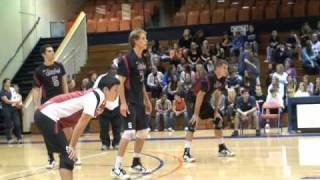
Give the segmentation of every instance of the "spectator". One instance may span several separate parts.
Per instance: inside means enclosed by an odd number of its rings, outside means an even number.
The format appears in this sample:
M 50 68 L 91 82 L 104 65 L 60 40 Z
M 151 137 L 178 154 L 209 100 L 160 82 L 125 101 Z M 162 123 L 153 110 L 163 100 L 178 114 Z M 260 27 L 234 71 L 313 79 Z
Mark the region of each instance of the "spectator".
M 263 94 L 262 89 L 260 85 L 257 85 L 256 88 L 255 93 L 255 97 L 257 104 L 259 108 L 259 111 L 262 112 L 262 107 L 263 105 L 266 101 L 266 96 L 267 95 Z
M 228 33 L 226 32 L 224 32 L 222 43 L 221 45 L 224 50 L 225 53 L 226 51 L 225 57 L 229 57 L 229 55 L 230 49 L 232 45 L 231 42 L 231 38 L 230 38 Z
M 265 62 L 269 62 L 271 61 L 271 57 L 273 53 L 274 50 L 276 49 L 280 42 L 280 39 L 276 30 L 273 30 L 270 38 L 269 44 L 267 48 L 266 55 L 267 53 L 267 57 L 265 61 Z
M 188 63 L 192 65 L 194 68 L 195 64 L 200 63 L 201 53 L 198 49 L 198 46 L 195 42 L 191 42 L 191 48 L 188 53 L 187 57 Z
M 171 128 L 171 123 L 169 121 L 169 114 L 172 108 L 172 106 L 170 100 L 168 100 L 166 95 L 164 92 L 161 98 L 161 99 L 158 100 L 157 99 L 155 108 L 156 112 L 156 127 L 155 131 L 159 131 L 160 127 L 160 118 L 162 114 L 164 121 L 164 131 L 173 131 L 172 126 Z
M 253 25 L 249 25 L 249 29 L 246 34 L 246 41 L 253 50 L 253 51 L 257 56 L 258 54 L 258 49 L 257 36 Z
M 295 96 L 296 97 L 306 97 L 310 96 L 310 94 L 307 90 L 307 88 L 303 82 L 300 82 L 299 87 L 300 88 L 296 91 Z
M 268 69 L 266 75 L 266 85 L 269 86 L 271 84 L 273 75 L 275 71 L 274 70 L 272 67 L 273 66 L 268 66 Z
M 256 82 L 254 82 L 253 90 L 255 88 L 255 84 L 257 83 L 260 84 L 259 75 L 260 72 L 259 63 L 258 57 L 254 55 L 254 54 L 251 50 L 248 54 L 248 57 L 244 59 L 244 70 L 248 72 L 251 77 L 252 75 L 252 78 L 254 78 Z
M 285 64 L 285 72 L 289 75 L 287 76 L 291 76 L 295 81 L 296 79 L 297 74 L 296 69 L 294 65 L 294 64 L 291 59 L 287 58 L 289 59 L 286 59 Z
M 198 30 L 195 34 L 193 38 L 193 40 L 200 48 L 203 43 L 204 40 L 205 42 L 205 36 L 203 30 Z
M 250 95 L 254 95 L 255 91 L 255 87 L 257 83 L 256 82 L 256 78 L 251 74 L 246 71 L 245 72 L 243 83 L 243 87 L 248 89 Z
M 318 73 L 319 71 L 318 57 L 317 55 L 312 48 L 312 43 L 311 41 L 307 41 L 306 44 L 306 48 L 305 46 L 302 50 L 302 53 L 303 67 L 306 72 L 310 72 L 314 73 L 314 72 Z
M 212 74 L 214 71 L 214 64 L 213 60 L 209 60 L 207 64 L 205 65 L 205 69 L 208 73 Z
M 9 144 L 13 143 L 12 136 L 12 131 L 16 137 L 19 144 L 22 144 L 21 128 L 21 124 L 19 115 L 15 108 L 21 105 L 21 99 L 13 99 L 13 93 L 11 89 L 11 80 L 7 78 L 6 77 L 3 81 L 3 86 L 1 91 L 0 94 L 2 106 L 2 110 L 5 126 L 5 132 L 7 143 Z
M 317 54 L 318 58 L 319 61 L 320 51 L 320 43 L 319 39 L 320 33 L 319 35 L 317 34 L 313 34 L 312 37 L 312 47 L 313 51 Z
M 183 58 L 183 49 L 178 47 L 178 44 L 176 43 L 174 43 L 173 49 L 172 49 L 169 51 L 170 63 L 176 65 L 174 66 L 178 66 L 182 60 Z
M 70 92 L 76 91 L 75 90 L 76 84 L 74 79 L 72 78 L 68 78 L 67 83 L 69 93 Z
M 240 121 L 248 121 L 248 128 L 251 129 L 252 127 L 252 122 L 250 121 L 254 121 L 256 126 L 256 136 L 259 136 L 260 134 L 259 120 L 257 114 L 256 105 L 256 101 L 254 97 L 249 95 L 249 91 L 246 89 L 244 89 L 240 97 L 238 98 L 237 99 L 236 105 L 237 111 L 235 119 L 235 124 L 234 131 L 232 135 L 233 136 L 237 136 L 239 135 L 238 130 L 240 123 Z
M 229 89 L 234 89 L 237 95 L 239 93 L 239 89 L 241 84 L 241 80 L 239 76 L 237 74 L 235 70 L 230 70 L 230 75 L 227 77 L 226 82 L 226 88 Z
M 180 82 L 183 83 L 185 83 L 183 82 L 187 79 L 186 78 L 188 74 L 192 80 L 193 79 L 195 74 L 193 70 L 192 72 L 190 65 L 186 64 L 184 67 L 184 70 L 181 72 L 180 77 Z
M 86 91 L 88 86 L 89 81 L 88 78 L 84 78 L 86 79 L 83 79 L 81 85 L 81 89 L 82 91 Z
M 231 127 L 232 120 L 234 119 L 236 112 L 236 107 L 235 109 L 236 104 L 236 100 L 237 94 L 235 90 L 233 89 L 228 89 L 228 94 L 227 103 L 226 114 L 228 119 L 227 126 L 230 127 Z
M 157 70 L 163 73 L 165 73 L 165 70 L 163 66 L 161 65 L 160 60 L 160 56 L 158 55 L 153 55 L 150 60 L 151 60 L 151 65 L 157 67 Z
M 278 64 L 276 67 L 276 71 L 273 75 L 273 78 L 275 78 L 279 79 L 279 84 L 280 82 L 281 86 L 285 87 L 287 83 L 287 79 L 288 75 L 285 71 L 284 73 L 284 66 L 282 64 Z
M 89 89 L 93 87 L 94 83 L 97 78 L 97 73 L 93 71 L 91 71 L 88 75 L 88 79 L 89 81 L 87 85 L 87 89 Z
M 223 47 L 221 47 L 220 43 L 216 43 L 213 48 L 212 50 L 212 54 L 215 58 L 220 59 L 224 59 L 225 57 L 225 51 Z
M 311 95 L 313 95 L 314 85 L 313 83 L 309 81 L 309 76 L 308 75 L 304 75 L 303 77 L 303 81 L 305 88 L 306 86 L 307 92 Z
M 160 50 L 160 44 L 158 40 L 153 40 L 152 42 L 151 49 L 151 53 L 154 54 L 160 55 L 161 51 Z
M 183 59 L 182 57 L 181 61 L 177 66 L 177 71 L 180 76 L 181 74 L 184 70 L 185 65 L 187 65 L 187 63 L 184 57 Z
M 163 88 L 161 83 L 163 80 L 163 74 L 157 70 L 157 69 L 154 65 L 152 68 L 152 72 L 148 75 L 147 80 L 147 85 L 149 88 L 151 92 L 151 97 L 154 101 L 154 99 L 159 99 Z
M 175 95 L 178 91 L 179 88 L 177 76 L 171 74 L 171 76 L 169 78 L 169 83 L 167 87 L 166 88 L 167 92 L 167 96 L 170 101 L 172 101 L 173 100 Z
M 320 77 L 317 77 L 316 80 L 315 87 L 313 93 L 313 95 L 318 96 L 320 95 Z
M 175 128 L 176 117 L 183 115 L 184 119 L 184 130 L 187 131 L 188 129 L 188 124 L 189 118 L 187 110 L 187 107 L 184 98 L 183 99 L 179 93 L 178 92 L 175 96 L 175 97 L 172 104 L 172 112 L 170 114 L 170 119 L 172 122 L 171 128 L 172 127 L 174 130 Z
M 209 47 L 208 40 L 204 40 L 201 46 L 201 57 L 200 55 L 201 61 L 202 63 L 207 64 L 209 60 L 212 60 L 212 53 L 210 48 Z
M 301 34 L 302 44 L 304 47 L 304 44 L 306 41 L 311 39 L 312 34 L 312 30 L 309 24 L 307 23 L 309 22 L 305 22 L 302 27 L 301 30 Z
M 277 104 L 281 106 L 281 108 L 284 108 L 283 100 L 281 96 L 279 94 L 276 88 L 271 88 L 270 91 L 267 96 L 266 103 L 269 104 Z
M 272 83 L 269 85 L 268 90 L 268 94 L 269 96 L 271 92 L 269 91 L 272 89 L 276 90 L 278 94 L 281 98 L 284 98 L 285 93 L 284 89 L 284 85 L 280 83 L 279 79 L 277 77 L 273 77 L 272 79 Z
M 170 65 L 168 70 L 164 75 L 162 83 L 162 86 L 165 87 L 169 84 L 170 77 L 173 76 L 177 78 L 179 81 L 180 76 L 179 78 L 179 73 L 177 71 L 175 66 L 174 65 Z
M 244 36 L 240 33 L 242 32 L 238 31 L 235 34 L 234 38 L 233 36 L 232 44 L 231 53 L 234 53 L 235 50 L 237 50 L 241 52 L 243 48 L 244 44 Z
M 179 47 L 181 48 L 185 48 L 190 49 L 191 41 L 192 41 L 192 37 L 189 29 L 185 29 L 183 33 L 183 35 L 181 39 L 179 41 Z
M 288 105 L 288 98 L 293 97 L 294 97 L 296 90 L 296 81 L 293 81 L 295 80 L 291 77 L 293 76 L 288 76 L 287 79 L 286 94 L 286 105 Z
M 288 57 L 289 59 L 289 54 L 287 49 L 286 48 L 284 43 L 280 43 L 275 50 L 272 56 L 272 60 L 271 58 L 273 64 L 284 64 L 285 61 Z
M 286 44 L 286 48 L 288 52 L 289 56 L 290 57 L 292 58 L 295 52 L 301 47 L 300 42 L 298 38 L 296 33 L 292 30 L 290 33 L 290 34 L 287 39 Z

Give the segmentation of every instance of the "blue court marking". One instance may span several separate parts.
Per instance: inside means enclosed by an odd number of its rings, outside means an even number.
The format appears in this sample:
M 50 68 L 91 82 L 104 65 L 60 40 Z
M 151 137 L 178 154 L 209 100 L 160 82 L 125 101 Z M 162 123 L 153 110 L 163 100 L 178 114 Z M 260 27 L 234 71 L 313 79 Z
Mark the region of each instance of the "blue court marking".
M 307 134 L 289 134 L 285 135 L 275 134 L 257 136 L 253 135 L 242 135 L 237 137 L 225 136 L 224 137 L 224 138 L 229 139 L 239 139 L 258 138 L 282 138 L 301 137 L 320 137 L 320 134 L 318 133 L 309 133 Z M 158 137 L 160 138 L 156 138 L 146 139 L 146 141 L 162 141 L 179 140 L 183 140 L 186 138 L 184 137 Z M 216 139 L 216 137 L 214 136 L 204 136 L 200 137 L 194 137 L 193 139 L 203 140 L 212 139 Z M 100 140 L 96 139 L 92 140 L 81 140 L 78 142 L 83 143 L 93 143 L 100 142 Z M 29 142 L 24 142 L 24 144 L 42 144 L 45 142 L 41 141 L 33 141 Z M 0 142 L 0 145 L 9 145 L 5 142 Z M 11 144 L 14 145 L 16 144 Z
M 133 180 L 143 178 L 141 177 L 147 176 L 160 170 L 164 165 L 164 160 L 163 160 L 156 156 L 144 153 L 141 153 L 141 154 L 154 159 L 158 161 L 159 163 L 159 165 L 155 168 L 153 170 L 152 169 L 150 173 L 146 174 L 142 174 L 136 177 L 132 177 L 131 179 Z M 15 180 L 23 178 L 31 177 L 32 176 L 46 173 L 51 170 L 48 170 L 44 168 L 44 169 L 38 172 L 34 172 L 24 175 L 23 175 L 16 177 L 8 179 L 6 180 Z M 113 167 L 113 165 L 104 165 L 107 166 Z M 128 168 L 130 166 L 124 166 Z M 59 168 L 55 168 L 56 170 Z M 84 165 L 85 167 L 85 164 Z

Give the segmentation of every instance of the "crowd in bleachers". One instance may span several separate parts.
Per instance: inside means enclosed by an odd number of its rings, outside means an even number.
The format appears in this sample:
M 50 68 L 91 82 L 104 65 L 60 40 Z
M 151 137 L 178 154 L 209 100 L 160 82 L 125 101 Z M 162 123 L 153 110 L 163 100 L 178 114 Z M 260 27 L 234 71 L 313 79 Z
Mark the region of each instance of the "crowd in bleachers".
M 151 129 L 158 131 L 161 129 L 160 123 L 162 117 L 164 120 L 164 131 L 175 131 L 177 117 L 181 116 L 183 120 L 183 127 L 186 128 L 188 121 L 192 115 L 196 94 L 200 87 L 199 83 L 209 74 L 214 72 L 215 62 L 220 59 L 224 59 L 228 61 L 229 65 L 229 75 L 225 80 L 225 84 L 226 90 L 221 100 L 220 110 L 225 117 L 225 125 L 228 127 L 234 127 L 236 131 L 238 127 L 234 125 L 238 119 L 246 119 L 245 115 L 238 112 L 242 107 L 241 98 L 246 99 L 244 104 L 248 104 L 248 100 L 253 100 L 254 104 L 255 112 L 262 112 L 264 103 L 274 104 L 278 105 L 282 112 L 286 111 L 286 107 L 289 97 L 296 97 L 318 95 L 320 94 L 320 77 L 315 75 L 319 75 L 319 54 L 320 22 L 317 29 L 311 29 L 307 22 L 302 27 L 300 32 L 296 31 L 292 31 L 285 37 L 280 38 L 276 30 L 271 32 L 269 43 L 265 50 L 259 47 L 258 37 L 253 26 L 249 26 L 246 32 L 237 31 L 232 34 L 226 32 L 222 39 L 217 43 L 210 43 L 202 30 L 193 33 L 188 29 L 184 30 L 181 37 L 170 47 L 161 47 L 160 43 L 156 40 L 152 41 L 151 46 L 144 54 L 148 69 L 145 75 L 145 84 L 154 105 L 154 111 L 153 116 L 155 120 Z M 251 128 L 256 123 L 258 116 L 249 116 L 248 128 Z M 268 68 L 265 80 L 261 78 L 261 65 Z M 299 75 L 297 71 L 296 65 L 302 66 L 305 70 Z M 113 68 L 116 68 L 117 62 L 117 57 L 114 61 Z M 243 96 L 243 92 L 249 93 Z

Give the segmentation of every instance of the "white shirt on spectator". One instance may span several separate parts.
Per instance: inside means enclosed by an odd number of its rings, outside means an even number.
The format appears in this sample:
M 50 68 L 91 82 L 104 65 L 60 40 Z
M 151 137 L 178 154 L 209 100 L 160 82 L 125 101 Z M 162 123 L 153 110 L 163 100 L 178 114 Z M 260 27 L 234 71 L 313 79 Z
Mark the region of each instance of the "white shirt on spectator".
M 302 91 L 298 89 L 296 93 L 295 92 L 295 97 L 309 97 L 310 96 L 309 92 L 303 91 Z
M 272 77 L 272 78 L 276 78 L 275 77 L 279 79 L 280 84 L 284 84 L 283 85 L 287 84 L 287 80 L 288 74 L 285 72 L 284 72 L 281 74 L 280 74 L 276 72 L 275 72 Z
M 271 93 L 268 93 L 266 100 L 266 103 L 276 103 L 280 104 L 280 105 L 283 109 L 284 105 L 283 98 L 280 98 L 282 97 L 278 94 L 277 93 L 276 97 L 272 97 Z
M 165 100 L 163 104 L 161 99 L 160 99 L 156 101 L 156 111 L 159 112 L 163 112 L 170 111 L 172 107 L 171 101 L 168 99 Z
M 279 96 L 283 98 L 285 94 L 284 88 L 284 84 L 280 83 L 279 84 L 278 94 L 281 95 Z M 268 88 L 268 96 L 270 94 L 271 95 L 270 91 L 273 87 L 273 86 L 271 83 Z
M 149 74 L 147 78 L 147 85 L 150 87 L 155 87 L 157 86 L 156 81 L 157 80 L 160 85 L 163 79 L 163 73 L 158 71 L 156 76 L 152 73 Z
M 316 43 L 312 45 L 312 48 L 316 54 L 319 54 L 320 52 L 320 41 L 317 41 Z

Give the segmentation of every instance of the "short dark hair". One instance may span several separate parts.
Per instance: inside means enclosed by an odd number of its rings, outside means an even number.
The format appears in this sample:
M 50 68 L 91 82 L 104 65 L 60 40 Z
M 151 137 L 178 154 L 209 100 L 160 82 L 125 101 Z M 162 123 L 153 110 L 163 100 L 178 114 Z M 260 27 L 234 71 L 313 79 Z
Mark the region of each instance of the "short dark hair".
M 228 65 L 228 62 L 227 61 L 223 59 L 218 59 L 220 60 L 217 60 L 216 64 L 215 62 L 215 67 L 220 67 L 224 65 Z
M 102 90 L 106 87 L 109 89 L 110 89 L 115 85 L 119 85 L 120 83 L 120 81 L 114 76 L 116 75 L 108 74 L 106 76 L 102 77 L 98 85 L 98 88 Z
M 41 54 L 45 54 L 47 48 L 51 48 L 49 47 L 53 48 L 54 47 L 50 44 L 45 44 L 40 47 L 40 52 Z
M 3 88 L 4 88 L 4 84 L 9 80 L 11 80 L 9 78 L 5 78 L 4 80 L 3 78 L 2 87 Z
M 242 94 L 243 94 L 247 92 L 248 93 L 249 93 L 249 89 L 247 88 L 243 88 L 241 95 Z

